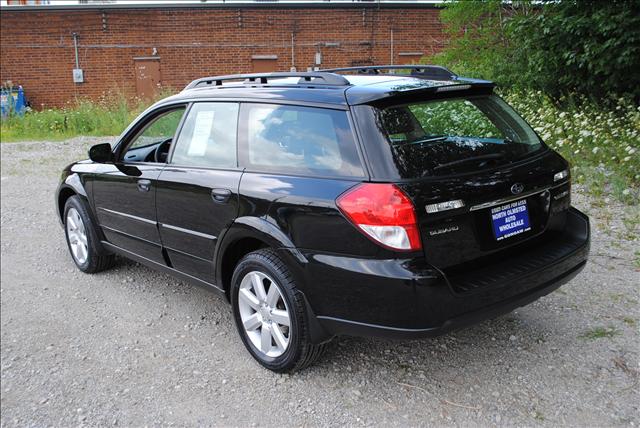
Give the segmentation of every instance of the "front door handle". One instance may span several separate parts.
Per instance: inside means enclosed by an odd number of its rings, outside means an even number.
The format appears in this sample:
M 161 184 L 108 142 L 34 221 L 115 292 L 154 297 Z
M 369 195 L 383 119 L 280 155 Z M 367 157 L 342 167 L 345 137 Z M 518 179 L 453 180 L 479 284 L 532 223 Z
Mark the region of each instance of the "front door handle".
M 148 192 L 150 189 L 151 185 L 151 181 L 146 179 L 139 179 L 137 183 L 138 189 L 139 191 L 144 192 Z
M 211 195 L 214 202 L 221 203 L 227 203 L 230 198 L 232 193 L 231 190 L 218 188 L 219 189 L 214 189 L 211 191 Z

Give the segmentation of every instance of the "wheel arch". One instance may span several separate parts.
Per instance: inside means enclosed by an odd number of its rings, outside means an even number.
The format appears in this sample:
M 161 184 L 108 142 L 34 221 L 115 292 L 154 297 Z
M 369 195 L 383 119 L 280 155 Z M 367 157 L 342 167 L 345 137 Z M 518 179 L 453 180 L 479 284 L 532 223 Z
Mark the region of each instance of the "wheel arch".
M 56 199 L 58 214 L 61 221 L 64 222 L 63 218 L 64 214 L 64 207 L 68 199 L 72 196 L 77 195 L 84 199 L 88 204 L 88 196 L 83 184 L 78 174 L 67 169 L 64 173 L 69 174 L 60 185 L 57 192 Z
M 294 249 L 294 245 L 288 237 L 275 225 L 262 218 L 254 217 L 242 217 L 235 220 L 229 229 L 225 232 L 220 241 L 216 255 L 216 283 L 224 289 L 226 297 L 230 300 L 230 292 L 231 278 L 236 265 L 244 255 L 262 248 L 272 248 L 276 250 L 282 248 Z M 300 253 L 299 257 L 304 258 Z
M 64 222 L 64 208 L 67 200 L 71 197 L 77 195 L 76 191 L 70 187 L 65 186 L 61 188 L 58 194 L 57 199 L 57 208 L 59 217 L 62 222 Z

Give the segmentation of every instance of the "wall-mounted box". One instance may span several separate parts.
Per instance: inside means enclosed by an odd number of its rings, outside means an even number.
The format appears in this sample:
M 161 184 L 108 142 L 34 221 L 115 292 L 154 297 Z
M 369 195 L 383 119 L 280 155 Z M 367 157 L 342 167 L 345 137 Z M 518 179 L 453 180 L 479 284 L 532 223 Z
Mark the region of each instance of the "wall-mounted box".
M 74 68 L 73 71 L 73 82 L 76 83 L 84 83 L 83 70 L 78 68 Z

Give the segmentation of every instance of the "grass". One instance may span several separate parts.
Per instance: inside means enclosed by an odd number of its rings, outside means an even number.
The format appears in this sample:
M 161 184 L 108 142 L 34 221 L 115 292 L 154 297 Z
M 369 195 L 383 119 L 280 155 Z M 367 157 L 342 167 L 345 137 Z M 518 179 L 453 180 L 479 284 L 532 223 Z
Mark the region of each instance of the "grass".
M 120 92 L 116 91 L 114 93 L 104 96 L 95 102 L 85 99 L 79 99 L 60 109 L 45 109 L 38 111 L 28 111 L 22 116 L 12 115 L 2 120 L 0 127 L 1 142 L 33 140 L 61 140 L 77 136 L 109 136 L 118 135 L 130 124 L 133 119 L 154 101 L 144 101 L 140 99 L 129 99 Z M 170 95 L 173 92 L 169 90 L 161 92 L 156 99 L 160 99 Z
M 603 338 L 611 338 L 620 334 L 620 331 L 613 327 L 603 327 L 599 326 L 594 328 L 587 331 L 582 335 L 580 337 L 584 339 L 593 340 Z

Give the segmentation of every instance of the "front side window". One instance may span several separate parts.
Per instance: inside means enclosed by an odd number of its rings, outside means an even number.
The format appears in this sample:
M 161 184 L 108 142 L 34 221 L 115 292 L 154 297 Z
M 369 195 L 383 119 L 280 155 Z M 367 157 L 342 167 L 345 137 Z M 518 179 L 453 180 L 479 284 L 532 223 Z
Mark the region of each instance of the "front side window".
M 363 172 L 349 122 L 345 111 L 300 106 L 256 104 L 248 105 L 245 116 L 246 136 L 245 161 L 252 170 L 308 175 L 337 176 L 362 176 Z
M 516 161 L 525 157 L 543 147 L 538 137 L 528 124 L 503 101 L 495 95 L 422 102 L 390 107 L 376 111 L 378 125 L 390 144 L 395 163 L 403 178 L 415 178 L 478 170 Z
M 239 107 L 237 103 L 196 103 L 191 108 L 178 138 L 171 161 L 172 164 L 188 166 L 219 168 L 233 168 L 237 166 L 236 155 L 236 134 L 238 113 Z
M 134 139 L 128 147 L 124 158 L 129 158 L 143 152 L 137 149 L 140 149 L 158 145 L 164 142 L 169 145 L 176 132 L 177 128 L 184 113 L 185 109 L 183 106 L 178 108 L 162 113 L 150 121 L 138 135 Z M 145 159 L 134 159 L 140 161 Z

